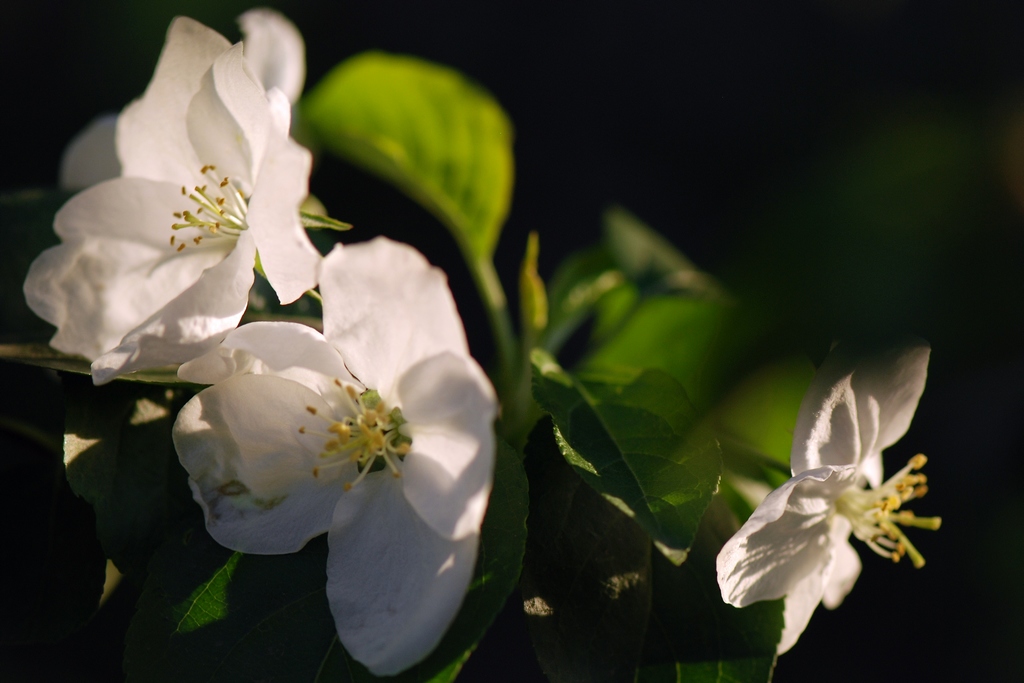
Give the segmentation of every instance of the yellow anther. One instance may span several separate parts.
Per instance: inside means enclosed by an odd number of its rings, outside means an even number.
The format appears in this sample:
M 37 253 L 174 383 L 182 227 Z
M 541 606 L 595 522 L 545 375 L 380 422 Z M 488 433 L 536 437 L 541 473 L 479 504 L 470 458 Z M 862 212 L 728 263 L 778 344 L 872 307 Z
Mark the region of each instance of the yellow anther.
M 187 245 L 183 243 L 179 245 L 176 251 L 179 252 L 181 252 L 186 246 Z
M 170 244 L 172 247 L 175 243 L 175 240 L 176 236 L 172 234 L 170 238 Z
M 923 454 L 918 454 L 911 458 L 909 464 L 912 470 L 918 470 L 922 468 L 927 462 L 927 457 Z
M 181 193 L 183 196 L 187 195 L 187 191 L 185 186 L 182 186 L 181 189 Z
M 316 478 L 317 478 L 319 474 L 319 467 L 315 467 L 312 469 L 312 473 L 315 479 Z
M 297 429 L 300 434 L 304 434 L 306 433 L 306 429 L 305 426 L 301 426 Z
M 315 407 L 311 406 L 306 406 L 306 411 L 313 415 L 317 415 L 317 410 Z
M 328 452 L 334 451 L 341 445 L 337 439 L 332 439 L 327 441 L 324 445 L 324 449 Z
M 199 245 L 202 239 L 202 236 L 198 236 L 194 238 L 193 241 L 196 245 Z
M 408 454 L 411 448 L 410 442 L 404 442 L 395 447 L 395 451 L 397 455 L 403 456 Z
M 346 491 L 346 492 L 351 490 L 353 486 L 351 482 L 345 482 L 343 486 L 344 491 Z
M 226 177 L 224 177 L 220 184 L 220 187 L 226 187 L 229 183 L 229 179 Z M 220 203 L 223 203 L 223 199 L 222 199 Z

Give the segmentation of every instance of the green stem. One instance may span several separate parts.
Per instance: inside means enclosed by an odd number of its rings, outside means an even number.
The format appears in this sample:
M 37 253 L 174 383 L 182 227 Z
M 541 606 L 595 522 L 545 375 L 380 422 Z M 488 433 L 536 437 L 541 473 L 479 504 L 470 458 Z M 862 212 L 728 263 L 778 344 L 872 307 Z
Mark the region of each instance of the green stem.
M 495 378 L 501 393 L 506 394 L 502 389 L 510 389 L 509 384 L 518 373 L 518 346 L 508 308 L 507 299 L 493 264 L 489 259 L 471 257 L 466 260 L 485 307 L 495 343 L 498 365 Z

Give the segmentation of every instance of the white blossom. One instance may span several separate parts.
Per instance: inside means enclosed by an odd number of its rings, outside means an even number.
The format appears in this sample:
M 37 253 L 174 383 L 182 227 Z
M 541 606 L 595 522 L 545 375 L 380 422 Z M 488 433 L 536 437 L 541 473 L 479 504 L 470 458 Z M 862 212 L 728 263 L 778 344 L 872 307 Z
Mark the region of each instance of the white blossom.
M 926 477 L 918 472 L 925 463 L 925 456 L 919 455 L 883 484 L 881 453 L 906 433 L 925 385 L 930 348 L 921 341 L 865 358 L 854 358 L 842 347 L 835 348 L 819 369 L 802 402 L 795 428 L 791 460 L 793 478 L 767 496 L 737 533 L 723 547 L 717 559 L 718 579 L 724 601 L 740 608 L 757 601 L 785 598 L 785 625 L 777 652 L 785 652 L 795 644 L 820 601 L 830 609 L 838 606 L 851 589 L 861 569 L 859 556 L 848 540 L 851 532 L 878 554 L 896 561 L 907 555 L 917 568 L 925 562 L 900 527 L 939 528 L 940 518 L 920 518 L 901 506 L 927 492 Z
M 219 34 L 188 18 L 173 21 L 153 78 L 142 97 L 125 108 L 116 123 L 116 145 L 122 176 L 92 186 L 72 198 L 55 216 L 54 228 L 63 243 L 44 252 L 32 265 L 23 289 L 31 309 L 58 329 L 50 344 L 59 350 L 93 359 L 93 379 L 98 385 L 129 371 L 190 360 L 214 346 L 237 324 L 245 308 L 258 249 L 262 269 L 283 303 L 290 303 L 316 284 L 320 257 L 304 233 L 298 210 L 308 191 L 311 154 L 289 138 L 290 101 L 277 87 L 266 90 L 247 64 L 241 43 L 232 46 Z
M 180 367 L 179 376 L 190 381 L 215 384 L 196 395 L 181 411 L 172 432 L 179 457 L 189 475 L 194 497 L 204 510 L 208 532 L 221 544 L 246 553 L 277 554 L 296 551 L 314 536 L 328 532 L 327 593 L 341 642 L 350 654 L 377 675 L 396 674 L 421 660 L 435 647 L 457 612 L 471 579 L 493 474 L 496 397 L 485 375 L 469 354 L 463 328 L 443 274 L 410 247 L 381 239 L 336 249 L 324 259 L 320 285 L 324 304 L 324 333 L 290 322 L 249 323 L 231 332 L 218 349 Z

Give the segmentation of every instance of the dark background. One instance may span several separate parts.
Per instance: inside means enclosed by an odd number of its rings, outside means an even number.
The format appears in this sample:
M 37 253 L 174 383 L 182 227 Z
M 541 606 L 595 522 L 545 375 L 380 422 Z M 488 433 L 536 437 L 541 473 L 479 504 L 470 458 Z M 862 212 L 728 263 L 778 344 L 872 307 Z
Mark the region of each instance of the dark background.
M 602 209 L 619 202 L 665 235 L 702 267 L 719 276 L 740 299 L 778 319 L 772 343 L 820 358 L 831 339 L 912 332 L 934 346 L 928 386 L 910 433 L 888 453 L 889 473 L 917 451 L 928 453 L 931 493 L 914 510 L 944 517 L 942 531 L 913 535 L 929 564 L 920 571 L 876 557 L 859 544 L 865 570 L 846 603 L 834 612 L 819 610 L 798 645 L 778 662 L 775 681 L 1014 680 L 1024 675 L 1023 581 L 1024 525 L 1021 411 L 1024 407 L 1024 277 L 1024 5 L 1010 1 L 811 0 L 681 3 L 648 1 L 579 3 L 350 1 L 270 3 L 294 20 L 306 38 L 310 87 L 341 59 L 369 48 L 413 54 L 456 67 L 491 90 L 515 122 L 517 179 L 512 211 L 499 246 L 498 269 L 510 292 L 528 231 L 540 231 L 543 277 L 573 249 L 597 241 Z M 53 185 L 64 144 L 97 113 L 118 110 L 145 89 L 172 16 L 185 13 L 237 40 L 234 17 L 249 7 L 244 1 L 72 2 L 14 0 L 0 8 L 0 61 L 3 77 L 0 189 Z M 481 310 L 449 235 L 429 215 L 389 187 L 331 158 L 323 158 L 311 186 L 335 217 L 357 224 L 359 238 L 381 233 L 410 242 L 448 271 L 477 356 L 485 361 L 491 351 Z M 82 632 L 58 647 L 4 651 L 0 664 L 15 670 L 34 658 L 40 668 L 23 680 L 115 680 L 120 674 L 121 633 L 135 597 L 126 589 Z M 515 610 L 511 609 L 467 665 L 464 680 L 528 680 L 537 671 Z

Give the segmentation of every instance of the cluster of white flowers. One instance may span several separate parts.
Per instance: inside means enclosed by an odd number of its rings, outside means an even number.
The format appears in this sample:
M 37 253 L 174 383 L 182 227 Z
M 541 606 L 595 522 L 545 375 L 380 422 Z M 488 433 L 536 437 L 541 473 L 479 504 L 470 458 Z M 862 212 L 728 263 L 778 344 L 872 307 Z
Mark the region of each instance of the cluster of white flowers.
M 468 351 L 464 330 L 444 275 L 412 248 L 380 238 L 320 255 L 305 235 L 298 210 L 307 195 L 312 156 L 289 135 L 291 110 L 304 81 L 304 45 L 293 24 L 268 9 L 242 15 L 243 41 L 233 46 L 217 32 L 185 17 L 173 21 L 152 80 L 142 97 L 115 118 L 95 124 L 69 149 L 62 172 L 64 185 L 84 187 L 55 216 L 54 228 L 63 242 L 34 261 L 24 288 L 31 309 L 58 328 L 52 346 L 90 359 L 96 385 L 136 370 L 180 363 L 181 379 L 210 385 L 183 407 L 174 427 L 173 440 L 211 535 L 223 545 L 248 554 L 294 553 L 315 536 L 328 532 L 327 593 L 341 641 L 350 654 L 377 674 L 394 674 L 420 661 L 435 647 L 460 607 L 473 571 L 493 474 L 497 402 L 491 385 Z M 320 285 L 324 333 L 290 322 L 239 324 L 254 280 L 254 268 L 262 271 L 284 304 Z
M 927 492 L 925 475 L 918 472 L 925 463 L 925 455 L 915 455 L 906 466 L 883 484 L 882 451 L 900 439 L 909 427 L 925 385 L 930 348 L 921 341 L 865 357 L 853 355 L 841 346 L 834 349 L 819 369 L 800 406 L 791 453 L 792 479 L 768 494 L 739 531 L 724 545 L 717 559 L 718 579 L 724 601 L 737 607 L 784 597 L 784 628 L 777 652 L 787 652 L 796 642 L 820 602 L 830 609 L 838 606 L 853 587 L 862 567 L 857 553 L 848 540 L 851 532 L 875 552 L 896 562 L 906 555 L 917 568 L 925 562 L 900 527 L 938 529 L 940 518 L 920 518 L 901 506 Z

